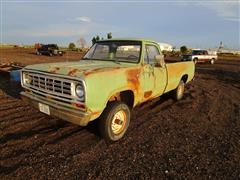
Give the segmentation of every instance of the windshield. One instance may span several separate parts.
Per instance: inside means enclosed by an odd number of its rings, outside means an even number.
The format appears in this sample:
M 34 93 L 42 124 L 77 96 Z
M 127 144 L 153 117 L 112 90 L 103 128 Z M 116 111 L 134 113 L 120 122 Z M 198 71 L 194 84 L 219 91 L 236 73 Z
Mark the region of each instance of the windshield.
M 100 60 L 108 61 L 123 62 L 130 62 L 135 63 L 139 62 L 140 57 L 141 43 L 140 41 L 100 41 L 102 42 L 98 42 L 93 45 L 84 57 L 83 59 Z

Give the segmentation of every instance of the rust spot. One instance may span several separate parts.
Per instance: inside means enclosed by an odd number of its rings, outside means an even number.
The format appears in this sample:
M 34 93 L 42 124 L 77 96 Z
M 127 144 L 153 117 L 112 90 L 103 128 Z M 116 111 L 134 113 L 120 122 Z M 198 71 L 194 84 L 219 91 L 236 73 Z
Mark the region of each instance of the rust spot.
M 109 101 L 116 101 L 122 99 L 120 97 L 120 93 L 116 93 L 116 94 L 111 96 L 109 99 Z
M 78 69 L 73 69 L 69 71 L 68 74 L 70 76 L 76 76 L 76 71 L 77 73 Z
M 87 76 L 95 73 L 108 72 L 110 71 L 112 73 L 116 70 L 122 68 L 120 67 L 106 67 L 104 68 L 98 68 L 87 71 L 84 72 L 84 75 Z
M 98 115 L 102 112 L 93 112 L 92 114 L 93 116 Z
M 148 98 L 152 95 L 152 91 L 148 91 L 144 92 L 144 98 Z
M 127 71 L 127 79 L 129 86 L 133 88 L 133 90 L 137 92 L 138 94 L 140 89 L 139 75 L 141 71 L 141 69 L 139 68 L 136 69 L 131 69 Z
M 91 109 L 87 109 L 87 111 L 89 111 L 92 117 L 93 116 L 99 116 L 101 113 L 101 111 L 97 111 L 93 112 Z
M 58 67 L 56 67 L 52 69 L 48 72 L 52 73 L 55 73 L 61 69 Z
M 123 121 L 119 119 L 115 119 L 115 123 L 119 125 L 122 125 L 123 123 Z

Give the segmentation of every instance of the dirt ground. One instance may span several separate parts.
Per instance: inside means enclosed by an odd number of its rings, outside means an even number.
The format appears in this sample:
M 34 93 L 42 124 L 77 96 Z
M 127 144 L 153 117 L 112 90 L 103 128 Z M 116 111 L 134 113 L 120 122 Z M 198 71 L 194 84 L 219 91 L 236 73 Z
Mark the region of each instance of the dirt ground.
M 130 126 L 124 138 L 114 144 L 106 143 L 97 132 L 96 123 L 92 123 L 85 127 L 80 127 L 40 113 L 24 102 L 19 97 L 20 85 L 14 82 L 9 81 L 6 76 L 0 76 L 0 179 L 87 179 L 114 179 L 118 178 L 129 179 L 168 179 L 179 178 L 194 179 L 240 179 L 240 173 L 240 61 L 219 61 L 215 65 L 204 64 L 197 64 L 195 79 L 187 85 L 184 98 L 177 103 L 167 95 L 138 107 L 133 111 Z
M 84 53 L 72 51 L 65 51 L 66 53 L 62 56 L 54 56 L 52 57 L 45 55 L 40 56 L 35 54 L 35 49 L 27 48 L 0 48 L 0 63 L 17 62 L 22 64 L 25 65 L 41 63 L 52 62 L 71 61 L 75 61 L 80 60 Z

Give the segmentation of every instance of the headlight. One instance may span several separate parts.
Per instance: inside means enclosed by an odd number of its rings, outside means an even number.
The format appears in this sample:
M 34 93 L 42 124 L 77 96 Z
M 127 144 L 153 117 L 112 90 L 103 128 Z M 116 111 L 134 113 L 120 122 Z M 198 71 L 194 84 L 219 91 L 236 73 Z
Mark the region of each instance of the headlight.
M 79 84 L 76 86 L 76 91 L 75 89 L 76 93 L 76 94 L 80 99 L 81 100 L 83 101 L 84 99 L 84 89 L 83 85 Z
M 26 84 L 30 84 L 32 81 L 31 75 L 30 77 L 29 74 L 24 72 L 23 75 L 23 83 Z

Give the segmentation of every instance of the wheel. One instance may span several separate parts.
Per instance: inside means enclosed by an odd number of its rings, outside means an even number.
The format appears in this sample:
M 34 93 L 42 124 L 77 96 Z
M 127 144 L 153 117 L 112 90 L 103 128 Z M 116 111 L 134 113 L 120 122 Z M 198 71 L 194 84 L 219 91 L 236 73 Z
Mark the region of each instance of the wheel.
M 215 63 L 215 59 L 214 58 L 210 60 L 210 64 L 214 64 Z
M 130 112 L 129 108 L 125 103 L 121 102 L 111 102 L 113 103 L 109 103 L 101 116 L 99 120 L 99 129 L 101 136 L 105 139 L 109 141 L 116 141 L 122 138 L 126 131 L 129 125 L 130 119 Z
M 193 59 L 193 60 L 196 65 L 198 60 L 199 59 L 195 58 Z
M 50 54 L 48 55 L 52 57 L 54 55 L 52 53 L 48 53 Z
M 175 90 L 173 90 L 173 97 L 175 100 L 179 100 L 182 99 L 184 92 L 184 86 L 185 84 L 182 79 L 179 84 Z
M 36 51 L 37 56 L 38 55 L 40 55 L 42 54 L 38 51 Z

